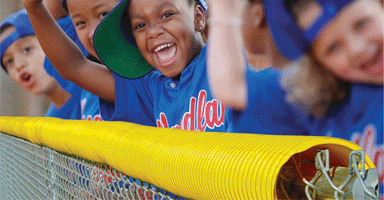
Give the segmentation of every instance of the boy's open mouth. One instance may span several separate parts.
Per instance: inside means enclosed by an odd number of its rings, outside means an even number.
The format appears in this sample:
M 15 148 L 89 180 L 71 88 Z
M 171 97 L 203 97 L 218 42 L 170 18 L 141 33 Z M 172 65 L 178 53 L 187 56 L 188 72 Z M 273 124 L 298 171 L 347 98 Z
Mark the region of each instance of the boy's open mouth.
M 30 87 L 33 83 L 33 77 L 30 73 L 24 72 L 19 76 L 19 78 L 22 84 L 26 87 Z
M 168 44 L 164 44 L 160 45 L 154 49 L 154 53 L 162 66 L 165 67 L 171 64 L 174 60 L 176 55 L 177 49 L 175 44 L 173 43 L 166 43 Z

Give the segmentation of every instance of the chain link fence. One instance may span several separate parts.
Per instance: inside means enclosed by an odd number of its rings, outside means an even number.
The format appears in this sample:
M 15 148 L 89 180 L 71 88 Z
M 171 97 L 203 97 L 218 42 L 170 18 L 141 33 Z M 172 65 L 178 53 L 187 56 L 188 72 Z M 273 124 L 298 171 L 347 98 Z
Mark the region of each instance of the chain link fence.
M 150 200 L 183 199 L 159 188 L 128 176 L 105 165 L 90 162 L 86 160 L 77 158 L 59 153 L 47 147 L 42 147 L 31 143 L 25 140 L 4 134 L 0 133 L 0 199 L 93 199 L 146 199 Z

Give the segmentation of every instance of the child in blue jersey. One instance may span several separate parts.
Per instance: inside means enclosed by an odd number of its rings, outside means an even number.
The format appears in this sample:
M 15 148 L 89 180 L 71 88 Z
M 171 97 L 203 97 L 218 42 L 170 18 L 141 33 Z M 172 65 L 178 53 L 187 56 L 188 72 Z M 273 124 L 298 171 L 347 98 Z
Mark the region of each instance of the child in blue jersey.
M 208 83 L 206 71 L 206 53 L 204 32 L 205 28 L 205 11 L 207 7 L 205 1 L 186 0 L 166 1 L 122 1 L 103 21 L 95 32 L 95 48 L 102 61 L 113 71 L 116 90 L 120 93 L 115 95 L 115 106 L 110 114 L 101 110 L 104 116 L 113 118 L 128 115 L 132 112 L 140 112 L 140 110 L 147 110 L 153 113 L 158 127 L 173 128 L 202 131 L 226 131 L 230 123 L 225 114 L 225 106 L 212 97 Z M 105 47 L 104 43 L 113 44 Z M 121 59 L 115 59 L 116 55 Z
M 86 61 L 71 44 L 57 34 L 54 34 L 59 47 L 67 46 L 69 56 L 76 58 L 73 63 L 67 63 L 57 71 L 67 74 L 67 78 L 100 97 L 100 107 L 103 120 L 120 120 L 161 127 L 203 131 L 226 131 L 230 122 L 226 119 L 225 106 L 212 97 L 207 78 L 206 69 L 206 51 L 203 33 L 205 22 L 204 14 L 206 7 L 205 1 L 182 0 L 164 1 L 148 1 L 141 0 L 137 1 L 122 1 L 101 23 L 95 33 L 94 42 L 95 48 L 101 61 L 111 69 L 112 73 L 98 65 Z M 35 25 L 40 23 L 49 24 L 48 20 L 38 15 L 43 11 L 42 4 L 35 3 L 36 0 L 25 0 L 24 4 L 32 18 L 36 20 Z M 43 39 L 50 36 L 50 32 L 36 34 Z M 113 102 L 115 106 L 110 106 L 107 102 Z
M 92 37 L 94 30 L 102 18 L 117 4 L 117 0 L 87 1 L 82 1 L 62 0 L 61 3 L 66 11 L 69 13 L 69 16 L 57 21 L 58 25 L 64 30 L 67 35 L 80 49 L 85 56 L 91 61 L 101 63 L 94 52 L 92 41 Z M 64 79 L 63 79 L 51 63 L 50 63 L 44 67 L 46 67 L 53 77 L 57 77 L 60 83 L 66 84 L 65 87 L 74 87 L 77 92 L 80 88 L 81 97 L 81 119 L 88 120 L 100 121 L 102 120 L 99 109 L 99 101 L 98 97 L 89 92 L 78 87 L 77 85 L 66 83 L 73 83 Z
M 29 21 L 28 16 L 25 10 L 22 10 L 9 16 L 0 25 L 1 30 L 0 35 L 1 66 L 20 87 L 35 95 L 43 95 L 52 102 L 45 116 L 62 118 L 67 119 L 80 119 L 80 105 L 79 98 L 72 95 L 61 87 L 55 79 L 48 75 L 44 69 L 43 63 L 45 57 L 44 53 L 39 44 L 32 27 Z
M 259 71 L 250 70 L 243 55 L 241 33 L 238 27 L 241 23 L 241 3 L 237 7 L 215 2 L 211 12 L 212 22 L 210 26 L 211 39 L 208 62 L 211 85 L 215 95 L 227 105 L 233 107 L 234 122 L 233 131 L 268 134 L 306 134 L 337 137 L 352 141 L 360 145 L 375 164 L 379 171 L 380 191 L 383 191 L 383 156 L 384 152 L 383 139 L 383 8 L 377 0 L 318 0 L 306 1 L 264 0 L 267 22 L 277 48 L 281 53 L 276 52 L 273 58 L 276 68 L 288 64 L 284 71 L 271 68 Z M 221 41 L 226 41 L 225 47 Z M 286 59 L 293 61 L 288 63 Z
M 79 96 L 81 116 L 81 119 L 86 120 L 91 120 L 100 121 L 102 120 L 100 116 L 98 97 L 84 90 L 75 84 L 61 77 L 50 61 L 46 57 L 44 64 L 44 68 L 49 75 L 56 79 L 59 84 L 67 91 L 72 94 L 70 95 Z M 75 27 L 71 19 L 70 15 L 68 15 L 68 9 L 67 5 L 66 0 L 50 0 L 48 1 L 44 1 L 44 4 L 50 12 L 55 20 L 57 20 L 57 23 L 66 34 L 80 49 L 84 55 L 88 55 L 89 60 L 93 58 L 88 52 L 82 43 L 77 35 Z M 73 14 L 76 11 L 72 11 Z

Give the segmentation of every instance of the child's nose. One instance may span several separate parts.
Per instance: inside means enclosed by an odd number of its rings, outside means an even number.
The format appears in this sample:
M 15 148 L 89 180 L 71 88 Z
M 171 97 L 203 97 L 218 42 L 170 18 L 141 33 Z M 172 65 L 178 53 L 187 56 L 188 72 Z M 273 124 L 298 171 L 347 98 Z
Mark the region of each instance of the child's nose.
M 27 64 L 27 59 L 23 56 L 16 56 L 15 61 L 15 65 L 16 69 L 18 72 L 22 70 L 20 69 L 23 69 Z
M 366 46 L 364 38 L 356 36 L 352 36 L 350 37 L 349 38 L 348 45 L 348 49 L 351 55 L 352 56 L 358 59 L 360 59 L 364 52 L 365 44 Z
M 95 29 L 93 28 L 92 28 L 89 33 L 89 36 L 88 36 L 92 44 L 93 40 L 93 37 Z
M 147 30 L 148 32 L 148 37 L 151 38 L 156 38 L 163 33 L 163 30 L 161 26 L 157 23 L 154 23 L 150 25 Z
M 99 23 L 100 22 L 92 22 L 91 25 L 89 32 L 89 35 L 88 36 L 91 42 L 92 45 L 93 43 L 93 39 L 94 33 Z

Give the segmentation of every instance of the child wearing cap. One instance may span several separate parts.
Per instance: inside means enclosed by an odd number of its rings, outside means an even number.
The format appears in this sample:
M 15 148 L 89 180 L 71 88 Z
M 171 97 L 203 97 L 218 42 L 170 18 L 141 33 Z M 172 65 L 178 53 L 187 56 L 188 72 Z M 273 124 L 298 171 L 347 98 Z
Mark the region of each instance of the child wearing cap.
M 117 3 L 117 1 L 104 1 L 113 5 L 107 6 L 97 7 L 100 3 L 98 4 L 94 2 L 86 1 L 81 2 L 75 1 L 69 1 L 69 6 L 72 11 L 68 10 L 67 0 L 61 0 L 61 4 L 65 11 L 69 13 L 68 19 L 58 20 L 57 22 L 63 29 L 70 39 L 71 38 L 89 60 L 100 63 L 100 61 L 91 54 L 93 53 L 88 53 L 88 51 L 94 51 L 92 46 L 89 45 L 88 35 L 93 32 L 97 25 L 97 21 L 101 20 L 103 16 L 113 8 Z M 88 120 L 101 121 L 102 119 L 100 115 L 99 107 L 99 102 L 98 97 L 89 92 L 85 90 L 81 89 L 81 120 Z M 96 19 L 96 23 L 93 23 L 92 26 L 86 26 L 92 28 L 91 30 L 83 28 L 79 29 L 79 18 L 83 19 L 86 18 L 87 22 L 91 21 Z M 61 77 L 55 68 L 51 64 L 51 68 L 55 75 Z M 91 11 L 95 9 L 95 8 L 99 8 L 96 13 Z M 71 16 L 75 16 L 74 20 L 77 21 L 72 21 Z M 80 38 L 78 37 L 78 33 L 80 34 Z M 88 46 L 86 48 L 83 43 Z
M 73 1 L 61 0 L 61 4 L 64 10 L 69 13 L 68 17 L 58 20 L 57 22 L 62 28 L 70 39 L 72 39 L 86 57 L 91 61 L 101 63 L 97 57 L 95 57 L 93 46 L 90 41 L 93 40 L 91 36 L 99 21 L 117 4 L 117 0 L 89 1 Z M 100 121 L 102 120 L 99 109 L 99 98 L 86 90 L 81 89 L 81 120 L 89 120 Z M 51 63 L 50 68 L 53 74 L 58 77 L 61 77 Z M 83 25 L 85 22 L 86 26 Z
M 44 64 L 44 68 L 49 75 L 56 79 L 57 82 L 67 91 L 71 93 L 71 95 L 79 96 L 79 101 L 81 101 L 81 120 L 93 120 L 98 121 L 102 120 L 100 116 L 99 107 L 98 97 L 84 90 L 75 84 L 70 81 L 64 79 L 57 71 L 47 57 L 46 58 Z M 57 23 L 60 27 L 66 34 L 80 49 L 83 54 L 88 56 L 89 59 L 93 60 L 93 58 L 88 52 L 81 42 L 77 35 L 76 30 L 72 22 L 70 15 L 68 15 L 68 9 L 65 0 L 50 0 L 48 1 L 43 1 L 45 5 L 55 20 L 57 20 Z
M 225 112 L 225 106 L 212 97 L 207 78 L 206 69 L 206 49 L 203 34 L 205 23 L 204 13 L 206 6 L 204 1 L 183 0 L 163 1 L 153 0 L 149 1 L 139 0 L 120 2 L 98 26 L 93 39 L 97 54 L 101 61 L 112 70 L 112 73 L 95 64 L 86 61 L 67 40 L 57 34 L 49 35 L 53 30 L 48 18 L 40 16 L 44 9 L 41 4 L 25 0 L 24 4 L 28 11 L 34 25 L 43 24 L 48 24 L 49 30 L 37 35 L 41 41 L 48 37 L 54 37 L 59 47 L 65 46 L 69 56 L 76 58 L 73 63 L 67 63 L 57 71 L 67 74 L 67 78 L 100 97 L 102 119 L 141 122 L 140 117 L 149 120 L 147 124 L 160 127 L 205 131 L 226 131 L 230 123 Z M 113 106 L 106 105 L 106 101 L 114 102 Z
M 44 70 L 43 65 L 45 55 L 39 44 L 32 27 L 29 21 L 28 16 L 25 10 L 22 10 L 9 16 L 1 23 L 0 27 L 1 31 L 0 34 L 1 66 L 20 87 L 35 95 L 43 95 L 52 102 L 45 116 L 62 118 L 67 119 L 80 119 L 80 104 L 79 99 L 72 95 L 61 87 L 54 78 L 50 77 Z
M 305 134 L 343 138 L 359 144 L 375 164 L 379 172 L 380 190 L 383 191 L 383 91 L 383 8 L 378 1 L 364 0 L 324 0 L 302 1 L 264 0 L 267 22 L 277 48 L 273 58 L 275 67 L 287 66 L 283 71 L 271 68 L 259 71 L 254 71 L 248 67 L 242 51 L 241 33 L 239 29 L 242 5 L 237 3 L 230 7 L 219 2 L 213 4 L 211 11 L 210 38 L 208 65 L 212 89 L 217 98 L 234 109 L 234 131 L 267 134 Z M 231 18 L 227 13 L 231 10 Z M 220 41 L 226 41 L 225 45 Z M 221 59 L 217 59 L 220 54 Z

